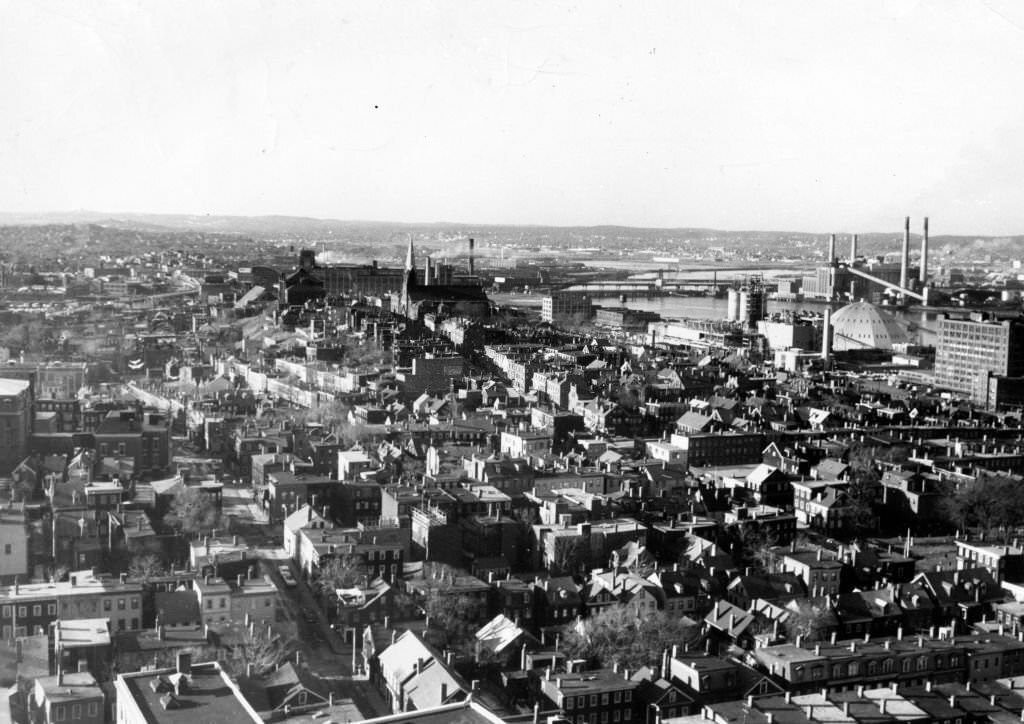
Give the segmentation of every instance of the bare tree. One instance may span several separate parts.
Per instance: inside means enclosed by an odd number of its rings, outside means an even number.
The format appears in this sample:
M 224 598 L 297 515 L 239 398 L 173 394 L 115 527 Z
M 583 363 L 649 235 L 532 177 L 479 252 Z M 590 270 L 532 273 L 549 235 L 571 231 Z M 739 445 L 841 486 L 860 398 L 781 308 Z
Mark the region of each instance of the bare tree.
M 259 676 L 274 670 L 291 655 L 293 648 L 293 642 L 283 640 L 279 635 L 255 628 L 245 631 L 238 640 L 228 646 L 227 659 L 232 665 L 244 670 L 248 664 L 252 664 L 254 675 Z
M 146 583 L 152 578 L 160 576 L 165 574 L 168 569 L 161 558 L 155 554 L 149 553 L 142 553 L 134 555 L 129 564 L 128 573 L 131 578 L 141 580 Z
M 186 534 L 192 534 L 212 530 L 219 526 L 221 518 L 220 511 L 211 496 L 197 487 L 190 487 L 184 486 L 178 490 L 171 504 L 170 510 L 164 518 L 166 523 Z
M 616 662 L 630 669 L 657 664 L 663 651 L 675 645 L 697 647 L 701 637 L 700 627 L 693 621 L 660 611 L 640 616 L 630 604 L 618 604 L 606 608 L 589 618 L 581 620 L 565 638 L 565 651 L 572 658 L 581 658 L 607 667 Z
M 576 572 L 581 565 L 585 563 L 584 558 L 585 549 L 582 537 L 578 536 L 552 536 L 549 542 L 548 551 L 548 567 L 551 572 L 558 575 L 567 575 Z

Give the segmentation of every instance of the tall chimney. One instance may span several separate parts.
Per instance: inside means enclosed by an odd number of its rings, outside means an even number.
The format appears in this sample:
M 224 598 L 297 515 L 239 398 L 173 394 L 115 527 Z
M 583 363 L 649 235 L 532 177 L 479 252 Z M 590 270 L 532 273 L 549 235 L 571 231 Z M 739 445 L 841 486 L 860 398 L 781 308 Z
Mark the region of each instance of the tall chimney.
M 471 276 L 475 275 L 474 258 L 474 247 L 475 243 L 473 238 L 471 236 L 468 241 L 469 243 L 469 273 Z
M 825 362 L 830 358 L 831 350 L 831 309 L 826 307 L 824 311 L 822 331 L 822 340 L 821 357 Z
M 836 262 L 836 234 L 830 234 L 828 246 L 827 259 L 827 264 L 831 265 Z
M 928 217 L 924 217 L 923 222 L 923 232 L 920 257 L 919 278 L 920 285 L 923 288 L 927 281 L 928 267 L 929 222 Z
M 910 241 L 910 217 L 905 217 L 905 222 L 904 233 L 901 252 L 900 283 L 901 289 L 906 289 L 908 282 L 909 247 Z
M 433 266 L 431 258 L 428 256 L 426 257 L 424 285 L 427 286 L 431 286 L 433 283 Z
M 850 258 L 849 260 L 851 264 L 857 259 L 857 253 L 858 237 L 856 233 L 851 236 L 850 253 Z

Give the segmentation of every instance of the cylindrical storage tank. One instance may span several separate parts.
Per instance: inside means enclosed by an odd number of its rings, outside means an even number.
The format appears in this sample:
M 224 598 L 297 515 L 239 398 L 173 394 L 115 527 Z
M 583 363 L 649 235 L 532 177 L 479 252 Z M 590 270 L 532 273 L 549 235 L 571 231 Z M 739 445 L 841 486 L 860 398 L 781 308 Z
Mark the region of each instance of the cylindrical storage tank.
M 727 315 L 726 319 L 731 322 L 738 321 L 740 317 L 740 293 L 738 290 L 730 288 L 727 293 Z

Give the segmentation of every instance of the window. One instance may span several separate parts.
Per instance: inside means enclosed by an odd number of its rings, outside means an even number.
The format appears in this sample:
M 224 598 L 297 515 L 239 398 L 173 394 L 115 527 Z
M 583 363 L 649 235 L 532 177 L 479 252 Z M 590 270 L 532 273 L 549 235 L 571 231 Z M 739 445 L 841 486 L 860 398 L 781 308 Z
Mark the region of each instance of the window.
M 56 721 L 63 721 L 65 718 L 65 714 L 66 714 L 64 706 L 54 706 L 52 710 Z
M 24 618 L 27 617 L 27 606 L 18 606 L 17 613 L 20 618 Z
M 119 631 L 124 631 L 126 627 L 125 624 L 125 620 L 123 619 L 118 619 L 118 625 L 117 627 Z
M 206 608 L 208 609 L 212 609 L 213 607 L 213 602 L 212 598 L 206 600 L 206 604 L 207 604 Z
M 572 710 L 574 707 L 574 698 L 572 697 L 567 697 L 566 700 L 565 706 L 566 710 Z
M 135 610 L 139 609 L 140 602 L 138 598 L 132 598 L 131 601 L 131 607 L 134 611 Z
M 119 598 L 117 604 L 117 609 L 121 611 L 125 610 L 126 608 L 126 600 L 123 598 Z
M 608 714 L 607 710 L 603 710 L 600 715 L 600 719 L 602 724 L 608 724 Z
M 50 603 L 47 607 L 47 611 L 48 615 L 56 615 L 56 604 L 54 603 Z
M 850 662 L 848 665 L 848 674 L 853 677 L 859 673 L 859 662 Z
M 609 694 L 606 692 L 601 695 L 601 704 L 606 706 L 609 702 Z
M 80 719 L 81 717 L 82 710 L 81 704 L 75 703 L 72 707 L 72 719 Z
M 615 691 L 613 697 L 613 701 L 616 705 L 621 703 L 621 691 Z
M 226 599 L 222 597 L 221 599 L 220 597 L 220 608 L 225 608 L 226 606 Z
M 632 710 L 629 708 L 627 708 L 623 710 L 623 721 L 630 721 L 631 719 L 632 714 Z
M 598 696 L 595 694 L 591 694 L 590 697 L 590 702 L 589 700 L 590 707 L 596 707 L 598 703 Z
M 109 599 L 105 599 L 103 602 L 103 610 L 107 612 L 111 611 L 112 609 L 112 601 Z
M 0 610 L 0 614 L 5 618 L 10 618 L 12 609 L 11 605 L 4 605 Z
M 33 606 L 33 615 L 34 617 L 38 617 L 42 615 L 42 608 L 41 604 L 37 604 Z
M 4 553 L 8 555 L 12 554 L 12 544 L 9 543 L 4 545 Z
M 93 717 L 97 716 L 98 712 L 98 703 L 94 702 L 90 702 L 87 707 L 87 712 L 89 717 Z
M 132 630 L 137 630 L 139 629 L 138 618 L 132 618 L 131 622 L 131 626 Z
M 627 703 L 631 703 L 632 699 L 632 691 L 627 691 L 625 692 L 624 693 L 624 701 Z
M 613 713 L 613 722 L 620 722 L 621 720 L 621 711 L 617 708 Z

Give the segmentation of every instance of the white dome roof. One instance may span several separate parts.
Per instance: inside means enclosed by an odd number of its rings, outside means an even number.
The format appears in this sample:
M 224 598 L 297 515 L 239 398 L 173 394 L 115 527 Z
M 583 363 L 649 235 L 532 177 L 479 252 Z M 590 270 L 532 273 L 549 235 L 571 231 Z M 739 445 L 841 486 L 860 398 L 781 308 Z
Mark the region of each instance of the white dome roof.
M 831 321 L 833 328 L 833 349 L 837 351 L 861 349 L 891 349 L 894 344 L 908 343 L 909 336 L 904 325 L 889 313 L 867 302 L 856 302 L 843 307 L 832 316 Z

